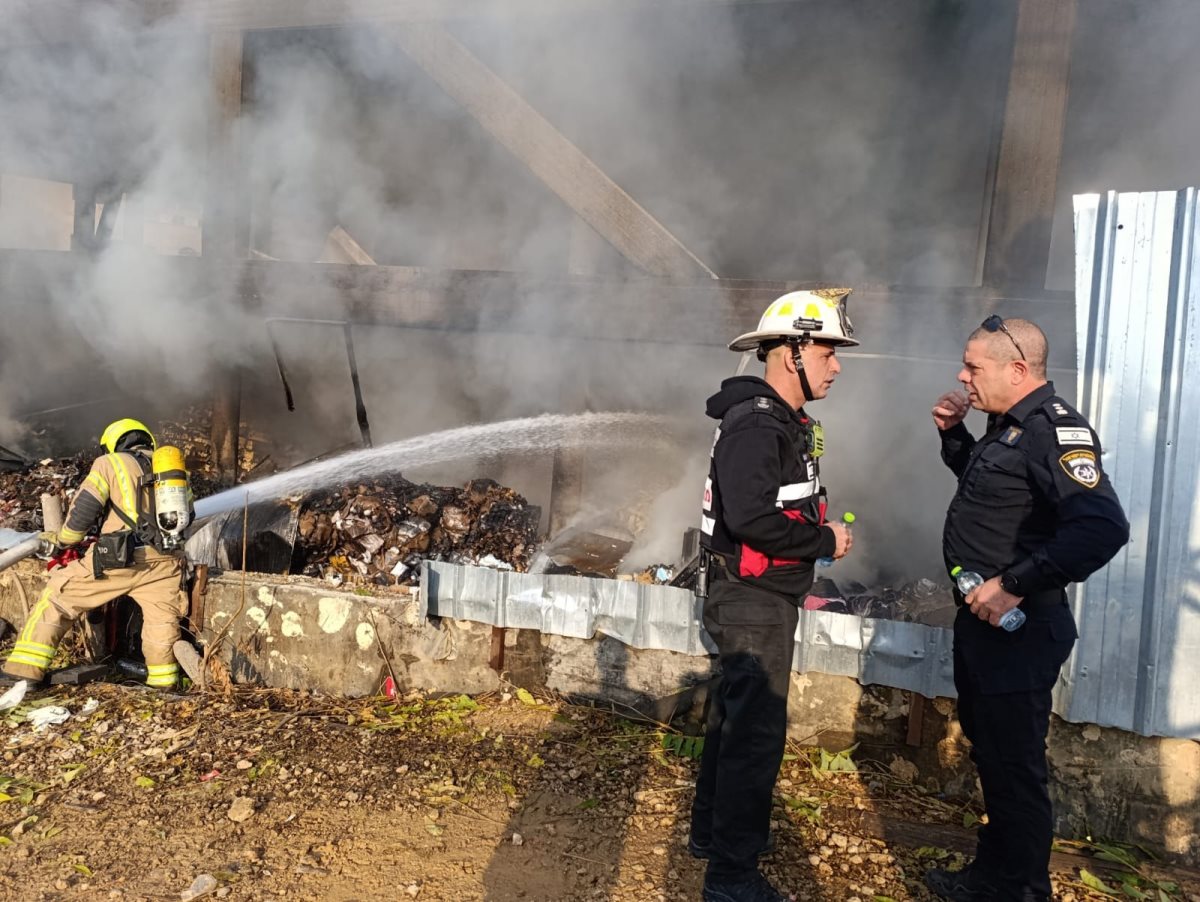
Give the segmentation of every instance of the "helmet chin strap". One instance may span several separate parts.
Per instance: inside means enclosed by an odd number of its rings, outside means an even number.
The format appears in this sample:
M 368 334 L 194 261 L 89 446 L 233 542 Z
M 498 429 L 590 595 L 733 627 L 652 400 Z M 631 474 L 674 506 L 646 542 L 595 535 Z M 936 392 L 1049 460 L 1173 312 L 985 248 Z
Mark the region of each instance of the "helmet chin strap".
M 794 340 L 789 342 L 792 354 L 792 360 L 795 367 L 805 401 L 810 402 L 815 401 L 802 359 L 801 355 L 802 347 L 806 342 Z

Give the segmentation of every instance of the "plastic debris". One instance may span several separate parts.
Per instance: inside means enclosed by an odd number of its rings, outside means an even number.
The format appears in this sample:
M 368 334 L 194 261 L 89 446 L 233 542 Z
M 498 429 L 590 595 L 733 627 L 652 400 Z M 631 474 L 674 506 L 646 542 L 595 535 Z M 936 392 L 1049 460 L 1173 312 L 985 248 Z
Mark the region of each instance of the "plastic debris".
M 16 708 L 23 700 L 28 690 L 28 680 L 20 680 L 14 684 L 2 695 L 0 695 L 0 712 Z
M 30 711 L 25 719 L 33 725 L 34 732 L 44 732 L 49 726 L 64 723 L 70 716 L 69 710 L 60 706 L 44 706 Z

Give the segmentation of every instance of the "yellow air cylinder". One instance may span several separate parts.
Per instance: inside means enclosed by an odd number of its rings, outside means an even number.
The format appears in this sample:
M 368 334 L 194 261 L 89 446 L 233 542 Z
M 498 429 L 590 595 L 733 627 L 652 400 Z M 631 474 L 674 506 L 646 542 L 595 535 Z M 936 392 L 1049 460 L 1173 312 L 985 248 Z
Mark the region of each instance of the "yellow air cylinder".
M 172 538 L 178 538 L 192 521 L 192 510 L 188 480 L 183 454 L 176 446 L 164 445 L 155 450 L 152 459 L 156 522 L 160 531 Z

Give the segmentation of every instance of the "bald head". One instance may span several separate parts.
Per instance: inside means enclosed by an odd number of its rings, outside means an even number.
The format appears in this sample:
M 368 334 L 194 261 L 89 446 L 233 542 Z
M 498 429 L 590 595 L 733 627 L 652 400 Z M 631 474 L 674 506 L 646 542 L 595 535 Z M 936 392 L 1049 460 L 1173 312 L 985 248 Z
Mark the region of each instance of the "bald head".
M 1003 328 L 992 332 L 981 326 L 972 332 L 967 341 L 979 341 L 986 346 L 989 358 L 1002 362 L 1024 359 L 1032 376 L 1043 381 L 1046 377 L 1046 367 L 1048 352 L 1048 343 L 1044 332 L 1034 323 L 1025 319 L 1003 319 Z

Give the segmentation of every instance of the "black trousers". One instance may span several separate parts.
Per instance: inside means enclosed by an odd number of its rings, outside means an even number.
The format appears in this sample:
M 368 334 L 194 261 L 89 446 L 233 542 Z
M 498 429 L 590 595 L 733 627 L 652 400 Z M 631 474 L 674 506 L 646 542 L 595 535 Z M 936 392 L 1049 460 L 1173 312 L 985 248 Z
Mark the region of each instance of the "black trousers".
M 1011 634 L 989 625 L 963 607 L 955 621 L 954 670 L 960 724 L 972 747 L 971 756 L 978 770 L 988 821 L 979 831 L 974 867 L 997 888 L 996 900 L 1021 900 L 1026 887 L 1038 898 L 1050 898 L 1049 862 L 1053 832 L 1053 818 L 1047 783 L 1046 744 L 1053 686 L 1076 638 L 1075 624 L 1066 605 L 1031 612 L 1025 625 Z
M 785 748 L 788 696 L 798 609 L 781 596 L 726 579 L 712 582 L 704 610 L 704 625 L 718 646 L 722 674 L 710 703 L 709 718 L 692 815 L 692 839 L 711 848 L 707 874 L 718 879 L 735 879 L 756 871 L 758 857 L 768 838 L 772 796 Z

